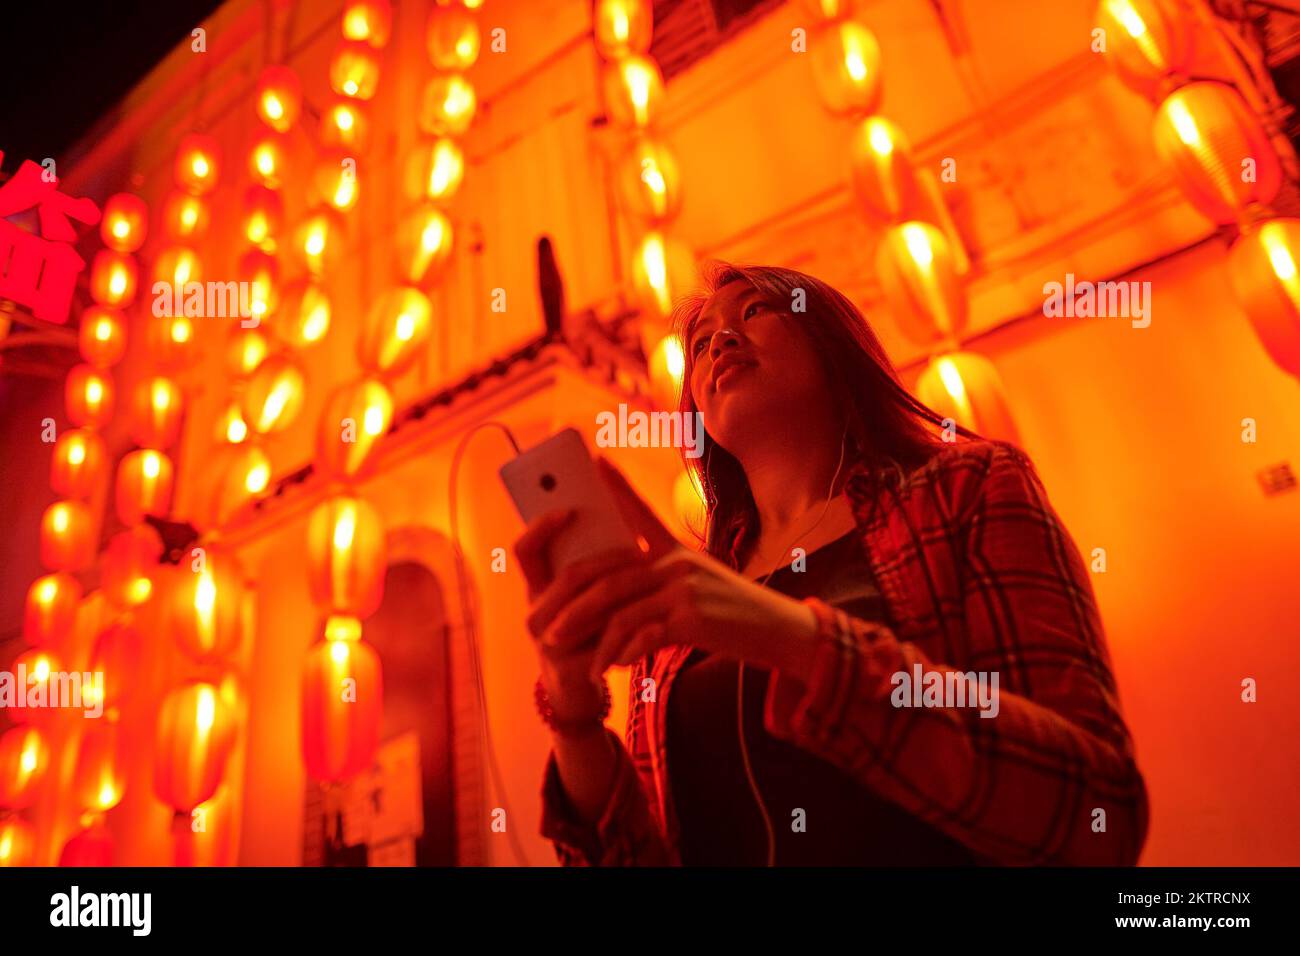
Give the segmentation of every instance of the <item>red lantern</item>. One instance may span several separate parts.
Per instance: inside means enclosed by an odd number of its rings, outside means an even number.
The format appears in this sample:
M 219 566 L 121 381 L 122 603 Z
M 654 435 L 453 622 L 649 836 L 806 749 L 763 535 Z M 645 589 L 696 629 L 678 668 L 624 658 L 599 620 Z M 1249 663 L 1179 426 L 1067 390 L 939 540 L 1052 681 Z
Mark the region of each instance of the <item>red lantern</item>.
M 967 301 L 952 248 L 946 235 L 931 224 L 917 221 L 908 221 L 887 230 L 881 241 L 876 257 L 877 271 L 892 312 L 906 336 L 921 344 L 930 344 L 943 338 L 958 336 L 965 327 L 968 316 Z
M 173 483 L 173 465 L 168 455 L 153 449 L 139 449 L 124 456 L 119 463 L 116 485 L 116 507 L 119 518 L 129 527 L 140 524 L 146 515 L 165 518 L 170 508 Z
M 293 422 L 302 407 L 305 395 L 305 380 L 300 366 L 285 353 L 267 359 L 261 363 L 250 379 L 241 397 L 241 405 L 247 425 L 256 434 L 262 435 L 283 430 Z
M 32 865 L 35 846 L 35 833 L 30 824 L 18 817 L 11 817 L 0 821 L 0 867 L 24 867 Z
M 297 348 L 309 346 L 323 339 L 330 327 L 331 313 L 331 303 L 324 289 L 312 279 L 305 278 L 295 282 L 285 289 L 283 301 L 272 320 L 277 332 L 290 346 Z
M 462 72 L 468 70 L 478 58 L 480 47 L 480 37 L 478 25 L 474 15 L 462 7 L 436 7 L 430 11 L 426 35 L 427 49 L 430 62 L 436 70 L 446 72 Z
M 363 42 L 343 41 L 337 49 L 331 62 L 329 74 L 331 87 L 335 92 L 343 96 L 367 101 L 373 97 L 379 80 L 379 60 L 373 48 Z
M 268 188 L 275 189 L 280 188 L 286 163 L 287 141 L 283 134 L 271 131 L 264 131 L 251 145 L 248 162 L 250 172 L 256 182 Z
M 296 72 L 286 66 L 272 65 L 263 70 L 257 86 L 256 107 L 259 117 L 275 132 L 284 133 L 292 128 L 301 112 L 302 100 L 301 82 Z
M 106 867 L 114 865 L 114 842 L 110 831 L 100 822 L 81 830 L 67 841 L 60 854 L 58 865 L 62 867 Z
M 110 604 L 125 609 L 141 605 L 151 596 L 158 563 L 163 551 L 163 544 L 158 532 L 145 523 L 112 536 L 105 551 L 102 570 L 101 588 Z
M 84 364 L 73 367 L 69 372 L 65 384 L 65 401 L 69 420 L 75 425 L 96 428 L 101 428 L 111 420 L 114 406 L 114 393 L 112 380 L 106 373 Z
M 653 58 L 637 53 L 604 65 L 602 83 L 606 106 L 611 118 L 620 127 L 632 129 L 646 129 L 654 123 L 664 96 L 664 82 L 661 70 Z
M 183 398 L 179 385 L 173 380 L 162 377 L 144 378 L 137 384 L 133 398 L 132 414 L 130 420 L 130 434 L 136 444 L 148 448 L 165 449 L 174 444 L 179 435 L 183 413 Z
M 368 120 L 358 103 L 347 99 L 340 99 L 329 106 L 322 115 L 320 127 L 320 139 L 323 146 L 350 150 L 363 150 L 367 141 L 368 127 Z
M 222 660 L 238 647 L 242 636 L 242 614 L 245 589 L 241 569 L 233 555 L 208 547 L 201 555 L 193 555 L 170 572 L 167 583 L 166 627 L 174 642 L 189 656 L 200 663 L 210 663 Z
M 163 231 L 167 238 L 182 243 L 197 241 L 205 235 L 210 221 L 208 205 L 206 200 L 180 191 L 173 191 L 165 201 L 162 214 Z
M 103 249 L 96 254 L 91 267 L 90 288 L 94 300 L 101 305 L 112 307 L 121 307 L 129 304 L 134 299 L 138 278 L 138 271 L 134 257 L 129 254 Z
M 116 251 L 126 253 L 134 252 L 143 244 L 147 230 L 147 207 L 143 200 L 129 193 L 119 193 L 112 196 L 105 202 L 100 228 L 104 245 Z
M 451 199 L 459 189 L 464 177 L 464 159 L 462 151 L 455 141 L 446 137 L 440 137 L 414 151 L 407 165 L 405 185 L 408 197 L 415 200 L 428 199 L 435 202 L 444 203 Z
M 102 675 L 102 694 L 105 711 L 115 710 L 131 699 L 134 684 L 142 662 L 143 644 L 138 631 L 129 623 L 120 620 L 106 628 L 96 639 L 91 651 L 89 668 L 91 672 Z
M 116 309 L 95 305 L 83 310 L 79 334 L 79 349 L 84 360 L 97 368 L 106 369 L 120 361 L 126 349 L 126 328 L 123 314 Z
M 158 316 L 144 317 L 145 328 L 144 339 L 147 353 L 154 364 L 163 370 L 180 370 L 190 365 L 197 359 L 193 322 L 188 316 Z
M 276 258 L 259 249 L 254 249 L 247 252 L 239 261 L 239 277 L 249 290 L 247 303 L 240 301 L 238 311 L 248 315 L 240 317 L 256 320 L 249 324 L 254 327 L 276 310 L 278 303 L 278 283 L 279 271 Z
M 1018 443 L 1019 436 L 1006 400 L 1001 380 L 992 362 L 980 355 L 968 352 L 956 352 L 934 358 L 918 380 L 916 392 L 918 398 L 942 417 L 988 438 Z
M 326 474 L 335 478 L 350 478 L 361 474 L 365 465 L 371 461 L 373 450 L 390 428 L 393 412 L 393 401 L 390 392 L 379 378 L 367 377 L 338 389 L 330 397 L 320 418 L 315 464 Z
M 652 37 L 653 15 L 650 0 L 597 0 L 593 10 L 593 32 L 597 50 L 604 59 L 616 59 L 633 54 L 643 54 L 648 51 Z
M 342 25 L 342 33 L 347 40 L 364 42 L 376 48 L 383 48 L 387 43 L 391 32 L 392 12 L 389 0 L 348 0 L 344 6 Z
M 310 273 L 317 277 L 341 254 L 344 237 L 345 224 L 340 214 L 332 206 L 320 206 L 311 211 L 306 219 L 295 230 L 295 249 Z
M 32 805 L 36 798 L 39 785 L 44 777 L 49 761 L 49 748 L 43 734 L 38 728 L 30 726 L 19 726 L 9 730 L 0 737 L 0 806 L 12 809 L 23 809 Z
M 215 685 L 200 681 L 190 681 L 171 691 L 160 704 L 154 753 L 154 789 L 159 798 L 178 812 L 187 813 L 213 796 L 221 782 L 226 762 L 235 739 L 235 715 Z
M 1229 251 L 1228 272 L 1233 292 L 1265 349 L 1276 364 L 1291 375 L 1300 377 L 1300 267 L 1300 219 L 1279 218 L 1245 229 Z
M 463 77 L 458 74 L 436 75 L 427 82 L 423 91 L 418 121 L 421 131 L 434 136 L 461 136 L 465 134 L 472 122 L 477 108 L 477 99 L 474 87 Z
M 334 614 L 364 618 L 374 613 L 382 602 L 384 578 L 387 570 L 384 526 L 376 510 L 362 499 L 349 495 L 342 495 L 323 502 L 313 511 L 308 526 L 309 581 L 312 597 L 318 606 Z
M 218 479 L 211 491 L 206 524 L 221 526 L 227 523 L 251 502 L 263 496 L 268 490 L 270 478 L 270 463 L 264 451 L 252 442 L 228 447 L 214 463 L 214 469 L 218 474 Z
M 40 554 L 43 565 L 51 571 L 81 571 L 90 564 L 95 554 L 95 523 L 93 514 L 85 503 L 75 500 L 63 500 L 51 504 L 43 514 L 40 532 Z
M 681 201 L 680 179 L 675 157 L 666 144 L 647 137 L 639 137 L 621 163 L 620 178 L 625 200 L 632 209 L 652 223 L 660 223 L 674 217 L 680 209 Z
M 873 33 L 855 19 L 822 24 L 811 37 L 810 56 L 815 84 L 828 110 L 839 115 L 854 114 L 864 116 L 875 112 L 881 96 L 880 46 Z
M 53 490 L 58 494 L 70 499 L 87 499 L 96 491 L 104 472 L 106 457 L 103 441 L 96 432 L 90 429 L 70 429 L 63 432 L 56 441 L 51 460 L 50 483 Z
M 322 781 L 340 781 L 348 779 L 370 766 L 378 747 L 383 708 L 382 670 L 378 654 L 361 640 L 360 623 L 353 618 L 331 618 L 326 626 L 324 639 L 308 651 L 302 676 L 302 733 L 303 753 L 308 773 L 314 779 Z
M 83 809 L 94 812 L 105 812 L 118 804 L 123 796 L 126 783 L 121 750 L 120 725 L 112 720 L 96 719 L 85 722 L 78 750 L 76 769 L 73 784 L 77 800 Z
M 202 281 L 201 272 L 201 261 L 195 249 L 183 246 L 170 246 L 160 252 L 155 260 L 152 276 L 154 284 L 161 282 L 169 284 L 172 290 L 164 293 L 169 301 L 183 300 L 187 283 Z M 163 315 L 180 309 L 162 309 Z
M 219 176 L 219 145 L 213 137 L 203 134 L 192 133 L 183 138 L 177 149 L 174 172 L 176 185 L 185 191 L 197 196 L 207 195 L 215 189 Z
M 249 242 L 257 246 L 262 246 L 273 240 L 280 230 L 283 216 L 283 203 L 277 192 L 263 185 L 254 184 L 246 190 L 244 198 L 244 208 L 243 231 Z
M 1177 81 L 1173 77 L 1188 72 L 1194 45 L 1192 39 L 1193 21 L 1176 3 L 1165 0 L 1110 0 L 1097 5 L 1096 24 L 1108 41 L 1104 54 L 1115 68 L 1122 81 L 1132 89 L 1147 97 L 1158 97 L 1162 88 Z
M 887 225 L 918 217 L 922 208 L 922 199 L 912 162 L 910 144 L 900 128 L 880 116 L 872 116 L 858 124 L 851 146 L 851 166 L 853 187 L 862 207 L 871 221 L 879 225 Z
M 255 328 L 234 327 L 231 331 L 227 355 L 227 369 L 235 379 L 244 379 L 251 375 L 270 354 L 270 342 L 263 332 Z
M 325 151 L 316 163 L 314 174 L 314 183 L 317 195 L 324 202 L 341 211 L 347 211 L 356 205 L 359 195 L 359 183 L 356 167 L 356 159 L 343 149 L 339 148 Z
M 77 702 L 57 699 L 61 686 L 71 691 L 71 685 L 59 680 L 57 676 L 63 672 L 59 659 L 50 652 L 43 649 L 33 649 L 16 656 L 10 668 L 15 678 L 15 686 L 21 695 L 25 688 L 25 696 L 21 697 L 21 705 L 7 708 L 10 719 L 16 724 L 47 723 L 59 706 Z
M 398 268 L 404 281 L 420 286 L 436 277 L 450 257 L 453 241 L 453 231 L 451 223 L 447 216 L 433 204 L 426 202 L 416 207 L 401 223 L 397 235 Z
M 82 587 L 76 579 L 65 573 L 55 573 L 40 577 L 29 588 L 26 601 L 23 632 L 23 637 L 26 642 L 37 647 L 51 647 L 61 644 L 73 630 L 79 605 L 82 597 Z
M 431 332 L 432 320 L 432 307 L 427 297 L 415 288 L 404 286 L 389 291 L 376 300 L 370 311 L 362 337 L 358 345 L 358 358 L 365 371 L 387 375 L 399 375 L 413 364 L 423 352 Z

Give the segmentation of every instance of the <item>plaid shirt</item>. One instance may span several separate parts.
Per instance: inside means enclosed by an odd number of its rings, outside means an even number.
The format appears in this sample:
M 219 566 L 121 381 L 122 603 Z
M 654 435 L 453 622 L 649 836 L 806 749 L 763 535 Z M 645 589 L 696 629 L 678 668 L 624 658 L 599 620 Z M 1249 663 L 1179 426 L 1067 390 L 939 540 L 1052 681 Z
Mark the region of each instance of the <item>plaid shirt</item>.
M 764 703 L 765 730 L 847 771 L 857 781 L 960 842 L 986 864 L 1135 865 L 1148 829 L 1147 795 L 1120 707 L 1093 590 L 1080 553 L 1055 513 L 1027 456 L 1008 444 L 979 441 L 953 444 L 907 477 L 856 469 L 845 486 L 867 556 L 889 612 L 887 622 L 859 620 L 810 598 L 819 623 L 812 676 L 806 684 L 774 669 Z M 607 727 L 618 757 L 611 797 L 598 822 L 585 825 L 572 813 L 551 755 L 543 784 L 542 830 L 565 865 L 679 865 L 678 829 L 666 754 L 667 718 L 673 683 L 693 648 L 677 644 L 633 666 L 626 745 Z M 1000 709 L 995 718 L 983 718 L 975 707 L 894 707 L 890 701 L 895 672 L 912 673 L 918 663 L 924 671 L 998 672 Z

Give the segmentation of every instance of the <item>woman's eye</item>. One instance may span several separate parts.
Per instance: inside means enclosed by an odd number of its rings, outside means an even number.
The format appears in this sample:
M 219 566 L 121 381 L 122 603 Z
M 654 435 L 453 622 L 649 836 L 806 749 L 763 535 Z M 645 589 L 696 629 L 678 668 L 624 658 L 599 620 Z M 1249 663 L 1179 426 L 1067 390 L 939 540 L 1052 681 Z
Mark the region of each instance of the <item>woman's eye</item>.
M 705 337 L 702 336 L 697 338 L 692 348 L 692 356 L 697 357 L 700 355 L 705 344 Z
M 759 303 L 752 303 L 747 306 L 743 315 L 743 319 L 747 321 L 752 315 L 756 314 L 759 308 Z

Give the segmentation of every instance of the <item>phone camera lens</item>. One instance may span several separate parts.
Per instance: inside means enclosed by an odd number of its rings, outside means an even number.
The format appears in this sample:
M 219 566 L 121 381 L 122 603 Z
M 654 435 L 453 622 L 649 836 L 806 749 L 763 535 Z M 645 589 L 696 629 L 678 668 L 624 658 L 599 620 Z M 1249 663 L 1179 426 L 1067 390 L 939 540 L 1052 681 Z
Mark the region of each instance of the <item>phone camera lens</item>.
M 556 483 L 555 477 L 549 473 L 544 473 L 540 479 L 540 484 L 543 490 L 549 492 L 555 489 Z

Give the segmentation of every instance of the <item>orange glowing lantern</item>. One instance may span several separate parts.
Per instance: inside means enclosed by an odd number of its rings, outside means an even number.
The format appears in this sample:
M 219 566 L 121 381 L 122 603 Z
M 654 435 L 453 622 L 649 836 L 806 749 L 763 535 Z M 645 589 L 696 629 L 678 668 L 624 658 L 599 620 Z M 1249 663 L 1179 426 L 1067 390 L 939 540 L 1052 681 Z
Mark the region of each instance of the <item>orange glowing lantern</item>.
M 130 623 L 119 621 L 104 629 L 97 637 L 91 651 L 89 668 L 92 673 L 101 674 L 100 691 L 105 712 L 114 711 L 131 698 L 143 658 L 143 643 L 141 635 Z
M 466 79 L 458 74 L 436 75 L 428 81 L 424 87 L 419 118 L 419 128 L 429 135 L 460 137 L 467 131 L 473 120 L 478 105 L 474 88 Z
M 87 567 L 93 559 L 95 552 L 94 517 L 89 507 L 83 502 L 75 500 L 64 500 L 53 503 L 45 510 L 40 527 L 40 553 L 42 564 L 51 571 L 78 571 Z
M 79 348 L 83 359 L 98 368 L 106 369 L 116 364 L 123 356 L 126 346 L 126 332 L 124 318 L 119 310 L 102 306 L 94 305 L 83 310 L 79 334 Z
M 272 189 L 280 188 L 286 163 L 287 144 L 286 139 L 282 134 L 271 131 L 266 131 L 256 138 L 250 148 L 248 159 L 249 169 L 256 183 Z
M 823 25 L 812 35 L 810 49 L 814 81 L 826 107 L 837 115 L 855 114 L 864 116 L 875 112 L 880 99 L 881 87 L 880 48 L 874 34 L 863 25 L 853 20 L 842 20 Z
M 597 0 L 593 12 L 593 30 L 596 46 L 602 57 L 613 60 L 633 54 L 644 54 L 649 50 L 654 22 L 650 0 Z
M 119 803 L 124 793 L 126 784 L 121 748 L 120 725 L 115 721 L 98 719 L 86 721 L 78 749 L 76 769 L 73 784 L 76 799 L 84 810 L 101 813 L 111 809 Z
M 351 100 L 341 99 L 330 105 L 321 116 L 320 129 L 321 145 L 349 150 L 364 150 L 368 137 L 369 122 L 359 104 Z
M 680 179 L 676 160 L 671 150 L 663 143 L 647 137 L 640 137 L 621 163 L 621 181 L 626 202 L 638 214 L 653 223 L 661 223 L 675 216 L 681 207 Z
M 58 863 L 59 867 L 108 867 L 114 864 L 114 842 L 111 832 L 99 821 L 79 831 L 67 841 L 61 851 Z
M 393 401 L 390 392 L 380 379 L 368 377 L 341 387 L 330 396 L 320 418 L 315 463 L 326 475 L 335 478 L 350 478 L 359 475 L 371 460 L 374 449 L 390 427 L 393 413 Z
M 236 378 L 245 378 L 253 373 L 269 355 L 271 345 L 265 334 L 256 328 L 234 328 L 231 334 L 231 339 L 227 354 L 227 366 L 230 374 Z
M 396 245 L 400 273 L 407 282 L 418 285 L 435 278 L 449 259 L 452 248 L 453 232 L 451 223 L 447 216 L 433 204 L 427 202 L 422 204 L 404 219 L 398 229 Z
M 1278 218 L 1247 228 L 1231 247 L 1228 259 L 1228 272 L 1233 292 L 1268 354 L 1278 366 L 1293 376 L 1300 376 L 1300 218 Z
M 53 490 L 58 494 L 71 499 L 87 499 L 96 491 L 104 474 L 106 458 L 104 442 L 92 429 L 71 429 L 63 432 L 56 441 L 51 460 L 50 483 Z
M 356 159 L 342 150 L 331 150 L 324 153 L 317 161 L 314 173 L 314 184 L 319 198 L 340 211 L 347 211 L 356 205 L 359 194 L 359 185 Z
M 302 406 L 305 393 L 305 380 L 301 367 L 286 354 L 268 357 L 252 375 L 241 397 L 241 408 L 248 427 L 256 434 L 263 435 L 285 429 L 294 421 Z
M 852 183 L 856 194 L 869 220 L 878 225 L 892 224 L 917 217 L 922 206 L 921 195 L 912 163 L 910 144 L 901 129 L 887 119 L 873 115 L 861 122 L 855 131 L 850 149 Z
M 1139 93 L 1154 98 L 1160 95 L 1164 87 L 1174 85 L 1173 76 L 1187 72 L 1192 51 L 1191 24 L 1187 16 L 1168 0 L 1101 0 L 1096 11 L 1096 23 L 1106 38 L 1105 55 L 1125 83 Z
M 239 261 L 238 273 L 242 289 L 248 289 L 246 300 L 242 293 L 238 311 L 242 318 L 250 319 L 250 326 L 255 327 L 276 310 L 278 303 L 278 282 L 279 268 L 276 258 L 259 249 L 253 249 L 244 254 Z
M 215 463 L 218 479 L 212 490 L 208 523 L 219 526 L 228 522 L 250 503 L 264 496 L 269 487 L 271 475 L 271 465 L 266 453 L 252 441 L 228 447 Z
M 14 658 L 11 668 L 15 688 L 20 692 L 15 706 L 6 708 L 9 717 L 15 724 L 47 724 L 57 710 L 81 702 L 71 699 L 73 688 L 69 681 L 61 681 L 58 676 L 64 673 L 59 659 L 51 653 L 42 649 L 33 649 L 25 652 Z M 26 691 L 25 697 L 20 693 L 25 687 Z
M 695 258 L 689 247 L 656 231 L 648 233 L 643 239 L 634 255 L 633 268 L 633 283 L 642 306 L 649 314 L 664 317 L 669 315 L 677 299 L 697 281 Z
M 173 316 L 164 315 L 160 317 L 146 316 L 144 338 L 147 354 L 157 367 L 166 370 L 177 370 L 190 366 L 198 357 L 196 353 L 194 325 L 191 319 L 183 315 Z
M 339 45 L 330 64 L 329 75 L 331 88 L 342 96 L 368 101 L 373 97 L 378 84 L 380 72 L 379 59 L 374 49 L 368 43 L 345 40 Z
M 1156 149 L 1191 204 L 1217 224 L 1233 223 L 1249 205 L 1270 203 L 1278 193 L 1282 179 L 1279 160 L 1263 126 L 1239 93 L 1229 85 L 1209 80 L 1185 85 L 1168 96 L 1158 108 L 1153 127 Z
M 385 533 L 383 524 L 376 510 L 361 498 L 343 494 L 324 502 L 313 511 L 308 524 L 308 575 L 313 602 L 333 614 L 364 618 L 374 613 L 382 601 L 386 562 Z
M 680 398 L 685 366 L 684 354 L 680 338 L 675 335 L 668 335 L 663 337 L 655 347 L 649 358 L 648 365 L 652 397 L 656 406 L 665 410 L 676 410 Z
M 175 642 L 188 656 L 200 663 L 210 663 L 224 659 L 239 646 L 242 634 L 242 615 L 245 590 L 242 570 L 233 554 L 209 546 L 199 555 L 192 555 L 170 571 L 165 585 L 167 592 L 166 618 L 168 631 Z
M 414 199 L 425 199 L 444 204 L 453 197 L 461 185 L 464 175 L 464 160 L 462 151 L 455 141 L 443 136 L 432 141 L 428 146 L 414 151 L 408 163 L 406 184 L 408 197 Z
M 140 449 L 123 456 L 118 467 L 115 496 L 117 515 L 128 528 L 140 524 L 146 515 L 165 518 L 170 507 L 174 471 L 170 458 L 162 452 L 152 449 Z
M 93 298 L 98 304 L 115 308 L 127 305 L 134 299 L 138 278 L 138 272 L 135 260 L 131 255 L 104 249 L 97 253 L 91 266 L 90 287 Z
M 921 374 L 917 384 L 916 394 L 920 401 L 946 419 L 988 438 L 1013 442 L 1019 442 L 1017 430 L 1005 398 L 1001 379 L 992 363 L 986 357 L 970 352 L 955 352 L 935 357 Z
M 263 185 L 253 184 L 244 193 L 243 232 L 248 241 L 256 246 L 263 246 L 271 242 L 280 231 L 283 215 L 283 203 L 278 192 Z
M 64 572 L 41 576 L 29 588 L 26 599 L 23 632 L 23 638 L 28 644 L 39 647 L 52 647 L 60 644 L 72 633 L 83 591 L 80 582 Z
M 312 211 L 295 231 L 295 247 L 298 254 L 312 275 L 318 276 L 339 256 L 344 240 L 344 223 L 339 213 L 330 206 L 322 206 Z
M 347 40 L 364 42 L 376 48 L 383 48 L 387 43 L 390 36 L 392 20 L 392 10 L 389 0 L 348 0 L 344 6 L 342 22 L 342 34 Z
M 290 68 L 282 65 L 273 65 L 264 69 L 259 78 L 256 95 L 256 106 L 257 114 L 267 126 L 278 133 L 284 133 L 291 129 L 300 115 L 302 104 L 302 87 L 297 73 Z
M 302 674 L 302 742 L 304 759 L 309 776 L 319 781 L 343 781 L 369 767 L 377 750 L 382 717 L 382 671 L 378 654 L 361 639 L 361 623 L 354 618 L 333 617 L 326 623 L 324 639 L 308 651 Z
M 635 54 L 606 64 L 603 70 L 603 87 L 606 107 L 615 123 L 626 128 L 645 129 L 651 125 L 658 112 L 664 93 L 664 80 L 658 65 L 651 57 Z
M 929 344 L 945 336 L 956 336 L 964 329 L 967 318 L 967 302 L 953 252 L 945 234 L 928 223 L 910 221 L 890 228 L 882 238 L 877 255 L 877 271 L 892 311 L 904 333 L 918 343 Z
M 49 747 L 42 732 L 34 726 L 19 726 L 9 730 L 0 737 L 0 807 L 12 809 L 23 809 L 32 805 L 49 764 Z
M 118 252 L 129 253 L 136 251 L 143 244 L 147 230 L 147 207 L 143 200 L 129 193 L 119 193 L 112 196 L 105 202 L 100 227 L 102 240 L 107 247 Z
M 200 681 L 190 681 L 170 692 L 164 699 L 159 709 L 154 757 L 154 790 L 159 798 L 178 812 L 187 813 L 213 796 L 221 782 L 227 760 L 235 740 L 236 715 L 214 685 Z
M 201 261 L 195 249 L 183 246 L 169 246 L 161 251 L 155 259 L 152 275 L 154 283 L 167 283 L 172 289 L 166 293 L 170 298 L 185 297 L 187 284 L 201 282 Z M 163 312 L 173 311 L 168 309 Z
M 65 380 L 65 401 L 68 417 L 73 425 L 96 428 L 101 428 L 111 420 L 114 406 L 114 391 L 112 379 L 98 369 L 85 364 L 72 367 Z
M 358 344 L 358 358 L 365 371 L 387 375 L 397 375 L 409 368 L 423 352 L 428 340 L 432 323 L 432 307 L 426 296 L 416 289 L 409 287 L 400 287 L 383 294 L 371 308 L 363 334 Z
M 150 598 L 159 560 L 163 552 L 163 543 L 157 531 L 146 523 L 114 535 L 110 540 L 104 555 L 101 588 L 110 604 L 125 609 L 139 606 Z
M 174 444 L 179 434 L 182 422 L 184 401 L 179 385 L 173 380 L 162 377 L 143 378 L 135 387 L 129 424 L 131 436 L 135 443 L 146 448 L 165 449 Z
M 181 189 L 193 195 L 202 196 L 209 194 L 216 188 L 220 169 L 220 152 L 218 142 L 210 135 L 193 133 L 183 138 L 177 150 L 174 171 L 175 184 Z
M 480 49 L 480 34 L 475 16 L 463 7 L 434 7 L 429 14 L 426 36 L 429 59 L 435 69 L 450 72 L 462 72 L 469 69 L 477 60 Z
M 181 191 L 173 191 L 164 203 L 162 215 L 163 232 L 170 239 L 177 242 L 198 241 L 205 235 L 210 221 L 209 207 L 206 200 Z
M 32 865 L 35 847 L 35 832 L 31 825 L 19 817 L 14 816 L 0 821 L 0 867 L 26 867 Z
M 273 319 L 276 330 L 291 347 L 299 348 L 309 346 L 322 340 L 330 328 L 331 304 L 328 296 L 320 285 L 311 279 L 305 278 L 293 283 L 285 290 L 283 302 Z
M 218 422 L 216 430 L 217 440 L 233 444 L 238 444 L 244 441 L 248 435 L 247 425 L 243 418 L 242 410 L 237 402 L 232 402 L 227 407 Z

